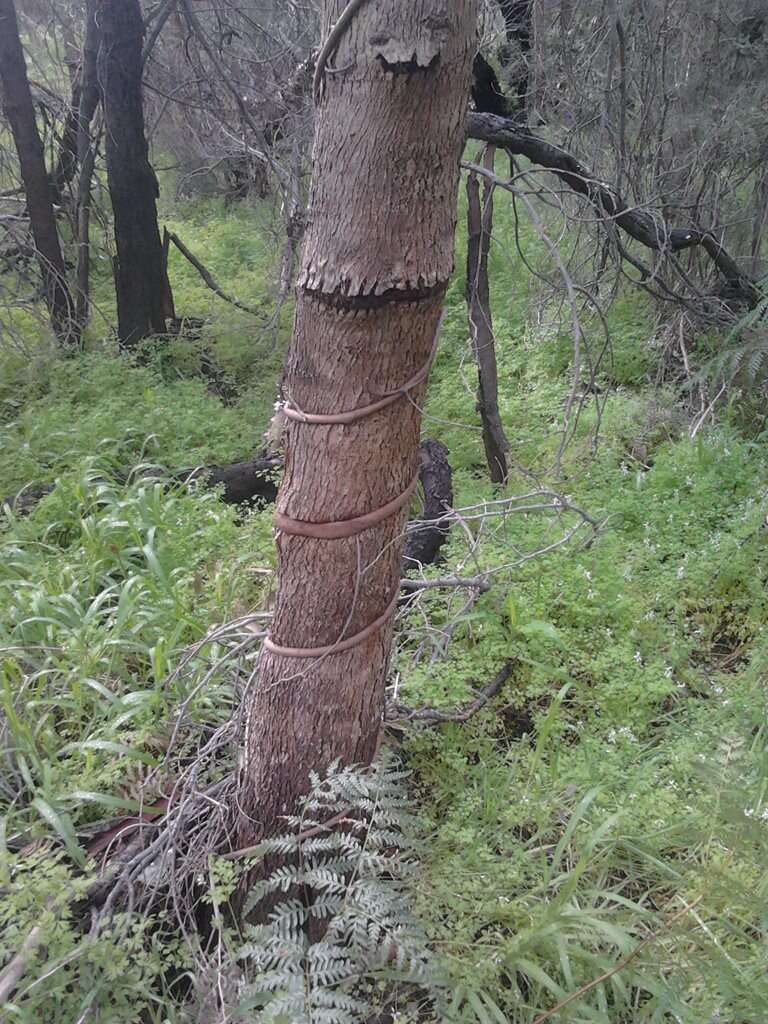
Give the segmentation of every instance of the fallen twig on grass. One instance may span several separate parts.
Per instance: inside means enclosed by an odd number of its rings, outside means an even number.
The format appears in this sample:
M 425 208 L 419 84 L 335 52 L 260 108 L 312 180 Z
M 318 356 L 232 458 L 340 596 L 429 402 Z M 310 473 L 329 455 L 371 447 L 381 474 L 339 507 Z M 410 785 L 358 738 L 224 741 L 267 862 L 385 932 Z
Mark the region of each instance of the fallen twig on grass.
M 211 273 L 205 266 L 189 249 L 174 232 L 168 231 L 168 238 L 198 272 L 208 288 L 223 300 L 241 310 L 262 319 L 266 319 L 265 313 L 247 304 L 228 294 L 218 283 Z
M 395 726 L 417 722 L 433 727 L 450 722 L 466 722 L 498 694 L 511 675 L 514 667 L 514 661 L 508 661 L 497 674 L 492 681 L 480 690 L 474 700 L 459 708 L 444 710 L 426 706 L 415 709 L 402 704 L 392 703 L 387 706 L 385 716 L 385 724 Z

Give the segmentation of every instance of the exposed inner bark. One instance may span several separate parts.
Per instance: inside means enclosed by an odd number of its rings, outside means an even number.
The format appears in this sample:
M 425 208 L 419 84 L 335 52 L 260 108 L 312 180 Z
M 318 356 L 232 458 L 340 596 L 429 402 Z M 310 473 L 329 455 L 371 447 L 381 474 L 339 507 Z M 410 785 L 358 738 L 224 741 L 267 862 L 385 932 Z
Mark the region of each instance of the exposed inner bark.
M 467 249 L 467 299 L 470 331 L 478 369 L 477 407 L 481 417 L 484 445 L 491 480 L 496 483 L 504 482 L 508 475 L 506 454 L 510 446 L 503 429 L 498 404 L 498 376 L 490 297 L 488 262 L 493 223 L 493 184 L 486 179 L 483 188 L 482 206 L 477 174 L 470 172 L 466 181 L 468 242 Z M 494 165 L 495 147 L 487 146 L 483 164 L 492 172 Z
M 474 3 L 447 5 L 440 0 L 383 1 L 359 4 L 332 46 L 334 69 L 354 69 L 330 74 L 318 60 L 316 130 L 311 205 L 299 275 L 294 337 L 285 373 L 285 394 L 296 408 L 321 415 L 367 406 L 412 377 L 427 361 L 439 323 L 443 296 L 452 269 L 458 172 L 475 29 Z M 383 710 L 384 678 L 391 635 L 391 618 L 358 645 L 320 658 L 290 658 L 269 650 L 263 654 L 258 678 L 246 700 L 240 799 L 242 844 L 280 829 L 280 819 L 307 789 L 309 770 L 321 770 L 338 757 L 345 763 L 369 763 L 376 748 Z M 286 431 L 286 469 L 278 497 L 278 511 L 295 520 L 326 524 L 375 512 L 404 491 L 415 474 L 423 384 L 406 398 L 350 424 L 310 424 L 289 420 Z M 405 510 L 354 536 L 333 540 L 284 534 L 278 536 L 279 583 L 272 635 L 278 648 L 321 648 L 362 632 L 380 618 L 398 590 Z M 339 0 L 327 0 L 324 13 L 326 36 L 347 5 Z

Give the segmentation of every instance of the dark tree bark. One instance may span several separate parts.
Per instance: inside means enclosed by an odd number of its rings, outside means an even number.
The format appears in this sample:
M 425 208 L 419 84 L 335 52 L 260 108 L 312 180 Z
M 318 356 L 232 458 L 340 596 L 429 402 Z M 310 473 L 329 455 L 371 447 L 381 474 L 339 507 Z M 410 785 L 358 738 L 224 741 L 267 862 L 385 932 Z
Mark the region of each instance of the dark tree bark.
M 131 350 L 146 336 L 164 332 L 168 287 L 157 217 L 158 183 L 149 161 L 142 103 L 142 44 L 144 28 L 138 0 L 99 0 L 97 18 L 102 35 L 98 61 L 98 75 L 102 90 L 105 119 L 105 144 L 108 184 L 113 209 L 116 250 L 114 265 L 118 315 L 118 335 L 121 348 Z
M 419 475 L 423 493 L 423 507 L 417 517 L 408 524 L 407 538 L 403 555 L 403 571 L 434 563 L 437 559 L 441 548 L 448 538 L 450 529 L 450 521 L 446 516 L 453 504 L 452 467 L 448 460 L 448 451 L 444 444 L 435 440 L 426 439 L 419 445 Z
M 434 563 L 449 534 L 450 524 L 447 514 L 453 504 L 452 472 L 446 447 L 440 441 L 425 439 L 419 446 L 419 477 L 423 493 L 423 507 L 409 524 L 402 564 L 403 572 Z M 266 456 L 221 466 L 202 466 L 171 472 L 170 479 L 175 482 L 196 482 L 205 487 L 222 486 L 221 499 L 225 504 L 260 507 L 275 502 L 277 495 L 275 476 L 282 470 L 283 460 L 276 456 Z M 55 484 L 31 483 L 21 491 L 0 500 L 0 514 L 6 505 L 15 515 L 28 515 L 41 500 L 55 489 Z M 123 471 L 114 474 L 120 482 L 128 482 L 134 474 Z
M 514 116 L 513 106 L 505 96 L 497 75 L 493 67 L 479 51 L 475 56 L 473 64 L 472 75 L 471 97 L 476 111 L 495 114 L 504 117 Z
M 76 164 L 80 169 L 77 192 L 75 221 L 78 250 L 77 267 L 77 319 L 82 329 L 87 322 L 90 312 L 90 222 L 92 199 L 91 187 L 99 141 L 91 138 L 91 124 L 99 102 L 100 94 L 97 73 L 97 67 L 100 33 L 96 16 L 97 0 L 86 0 L 86 29 L 80 68 L 79 93 L 76 127 Z
M 97 0 L 86 0 L 86 27 L 81 66 L 80 93 L 77 126 L 77 160 L 81 165 L 90 146 L 90 127 L 100 99 L 100 92 L 98 78 L 98 55 L 100 43 L 100 32 L 97 17 Z
M 506 481 L 508 474 L 506 454 L 510 446 L 503 429 L 498 406 L 498 378 L 495 340 L 493 329 L 488 268 L 488 261 L 493 223 L 493 184 L 486 179 L 483 188 L 482 205 L 477 174 L 470 171 L 466 181 L 467 201 L 467 225 L 468 229 L 466 293 L 471 337 L 478 368 L 477 408 L 480 413 L 486 457 L 492 482 L 499 483 Z M 495 147 L 487 146 L 483 163 L 488 170 L 493 171 Z
M 296 409 L 322 416 L 364 408 L 406 384 L 429 360 L 452 267 L 458 173 L 475 33 L 476 3 L 446 4 L 441 0 L 381 0 L 377 4 L 326 0 L 323 17 L 327 35 L 314 76 L 318 101 L 311 206 L 298 279 L 294 335 L 285 375 L 287 397 Z M 348 423 L 315 423 L 289 418 L 286 434 L 286 467 L 277 505 L 279 583 L 272 634 L 263 652 L 258 678 L 245 700 L 245 730 L 239 799 L 242 844 L 274 832 L 308 786 L 308 774 L 339 758 L 344 763 L 368 763 L 374 755 L 383 712 L 385 673 L 392 632 L 392 610 L 398 594 L 406 500 L 415 474 L 424 381 L 404 397 Z M 332 57 L 335 74 L 324 73 Z
M 85 31 L 83 47 L 79 61 L 70 67 L 71 89 L 71 99 L 65 120 L 56 166 L 51 177 L 51 185 L 56 202 L 63 202 L 65 190 L 72 182 L 87 153 L 91 121 L 98 105 L 99 93 L 97 74 L 97 63 L 99 39 L 99 31 L 96 16 L 96 0 L 87 0 L 85 12 Z
M 65 119 L 55 168 L 51 176 L 51 188 L 53 198 L 57 204 L 62 205 L 66 188 L 74 179 L 78 166 L 77 147 L 79 113 L 81 90 L 81 67 L 70 65 L 71 98 Z
M 25 191 L 29 218 L 41 271 L 46 302 L 54 331 L 60 342 L 69 345 L 77 342 L 77 330 L 53 208 L 49 180 L 46 169 L 43 147 L 37 127 L 34 108 L 13 0 L 0 0 L 0 82 L 2 86 L 4 111 L 9 122 L 18 156 L 21 176 Z
M 77 321 L 81 328 L 86 325 L 90 314 L 90 222 L 92 198 L 91 188 L 98 142 L 94 140 L 93 144 L 89 144 L 82 159 L 78 186 L 76 212 L 77 266 L 76 272 L 77 282 L 76 315 Z
M 506 68 L 511 62 L 515 42 L 519 48 L 521 56 L 521 65 L 513 85 L 517 96 L 517 111 L 524 114 L 527 110 L 530 81 L 530 56 L 532 45 L 533 0 L 498 0 L 505 26 L 506 45 L 502 49 L 500 54 L 502 63 Z

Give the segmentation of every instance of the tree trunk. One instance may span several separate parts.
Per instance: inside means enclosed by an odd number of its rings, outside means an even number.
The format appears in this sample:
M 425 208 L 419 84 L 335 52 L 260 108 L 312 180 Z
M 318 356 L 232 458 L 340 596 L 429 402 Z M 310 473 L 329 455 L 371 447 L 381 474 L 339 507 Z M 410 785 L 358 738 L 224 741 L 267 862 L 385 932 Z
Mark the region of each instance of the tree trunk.
M 134 349 L 143 337 L 165 331 L 164 309 L 166 304 L 167 284 L 156 207 L 158 191 L 157 181 L 149 161 L 142 103 L 141 62 L 143 23 L 138 0 L 99 0 L 97 19 L 102 33 L 98 64 L 105 118 L 105 144 L 108 184 L 113 210 L 116 251 L 114 266 L 117 299 L 119 344 L 125 350 Z
M 470 172 L 466 181 L 468 238 L 467 251 L 467 277 L 466 290 L 471 338 L 478 368 L 477 407 L 481 417 L 484 444 L 491 481 L 502 484 L 508 477 L 506 454 L 510 447 L 503 428 L 498 407 L 498 380 L 495 341 L 493 330 L 488 269 L 488 260 L 493 224 L 493 183 L 485 179 L 481 208 L 480 189 L 477 174 Z M 485 149 L 484 166 L 493 172 L 495 147 L 489 146 Z
M 77 269 L 77 320 L 82 329 L 88 321 L 90 313 L 90 224 L 92 197 L 92 181 L 99 144 L 98 139 L 91 139 L 91 125 L 100 97 L 97 68 L 100 33 L 96 14 L 97 0 L 86 0 L 86 28 L 80 68 L 79 103 L 77 111 L 76 164 L 80 169 L 77 193 L 75 217 L 75 231 L 78 248 Z
M 528 107 L 530 79 L 530 66 L 532 39 L 533 0 L 498 0 L 505 26 L 506 45 L 502 49 L 501 55 L 502 65 L 508 67 L 513 58 L 515 42 L 520 50 L 519 67 L 515 76 L 514 87 L 517 97 L 517 111 L 525 115 Z
M 81 329 L 87 324 L 90 314 L 90 227 L 92 196 L 92 180 L 99 143 L 99 139 L 94 139 L 88 146 L 81 161 L 77 195 L 76 214 L 77 264 L 76 274 L 77 282 L 76 313 L 77 321 Z
M 70 344 L 77 341 L 77 331 L 53 209 L 42 143 L 38 132 L 23 50 L 21 45 L 17 18 L 13 0 L 0 0 L 0 81 L 3 93 L 3 107 L 9 122 L 18 156 L 21 176 L 25 191 L 29 218 L 41 271 L 45 297 L 54 331 L 60 342 Z
M 401 389 L 429 363 L 452 265 L 459 164 L 475 37 L 476 3 L 449 4 L 442 0 L 382 0 L 375 4 L 325 0 L 325 31 L 347 9 L 321 50 L 314 79 L 318 104 L 310 210 L 298 280 L 294 335 L 284 374 L 290 409 L 323 416 L 379 405 L 346 423 L 313 422 L 289 417 L 286 432 L 286 468 L 276 508 L 279 583 L 272 634 L 264 649 L 258 677 L 246 699 L 240 799 L 242 840 L 272 834 L 308 786 L 308 774 L 339 758 L 344 763 L 369 763 L 377 745 L 409 493 L 416 471 L 424 377 L 403 396 Z M 398 397 L 383 407 L 381 397 L 390 391 Z M 324 73 L 332 56 L 334 74 Z

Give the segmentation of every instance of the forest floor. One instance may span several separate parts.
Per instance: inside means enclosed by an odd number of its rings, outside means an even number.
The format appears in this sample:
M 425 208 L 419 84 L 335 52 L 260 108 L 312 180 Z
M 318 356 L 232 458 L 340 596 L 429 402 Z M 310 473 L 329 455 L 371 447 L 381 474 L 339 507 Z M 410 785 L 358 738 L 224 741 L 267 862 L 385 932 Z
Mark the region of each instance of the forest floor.
M 423 430 L 448 446 L 464 528 L 454 525 L 442 562 L 426 575 L 487 575 L 491 588 L 468 608 L 466 592 L 433 591 L 401 619 L 390 682 L 402 702 L 455 709 L 510 662 L 512 675 L 497 698 L 467 722 L 405 732 L 401 746 L 423 843 L 413 903 L 450 981 L 455 1021 L 664 1022 L 754 1024 L 768 1019 L 768 729 L 765 716 L 768 657 L 768 452 L 765 435 L 730 406 L 691 437 L 686 395 L 657 385 L 652 312 L 639 297 L 624 292 L 609 311 L 613 353 L 596 380 L 600 410 L 588 399 L 554 473 L 571 381 L 571 340 L 514 254 L 512 226 L 501 212 L 492 260 L 492 287 L 500 366 L 501 413 L 516 468 L 505 488 L 486 481 L 460 272 L 452 285 Z M 98 1006 L 101 1021 L 186 1021 L 158 980 L 184 961 L 179 943 L 141 921 L 85 942 L 71 901 L 85 890 L 88 841 L 104 820 L 161 795 L 169 782 L 168 748 L 180 706 L 185 708 L 183 744 L 230 717 L 236 696 L 233 672 L 205 673 L 229 648 L 225 631 L 179 671 L 183 655 L 214 628 L 269 606 L 273 584 L 270 510 L 241 515 L 211 492 L 170 488 L 152 479 L 120 484 L 114 472 L 146 463 L 175 468 L 245 459 L 262 446 L 290 324 L 290 308 L 267 330 L 208 291 L 176 252 L 170 266 L 178 313 L 206 319 L 198 340 L 157 343 L 141 367 L 116 357 L 97 312 L 87 354 L 65 362 L 53 359 L 28 323 L 25 342 L 0 348 L 0 495 L 54 479 L 58 486 L 27 516 L 4 515 L 0 534 L 0 965 L 11 958 L 38 922 L 45 937 L 16 994 L 13 1020 L 73 1023 Z M 275 242 L 267 213 L 199 201 L 171 210 L 169 222 L 231 292 L 271 311 Z M 202 352 L 210 351 L 229 385 L 226 404 L 200 374 Z M 540 509 L 542 489 L 560 493 L 598 524 L 596 530 L 573 512 Z

